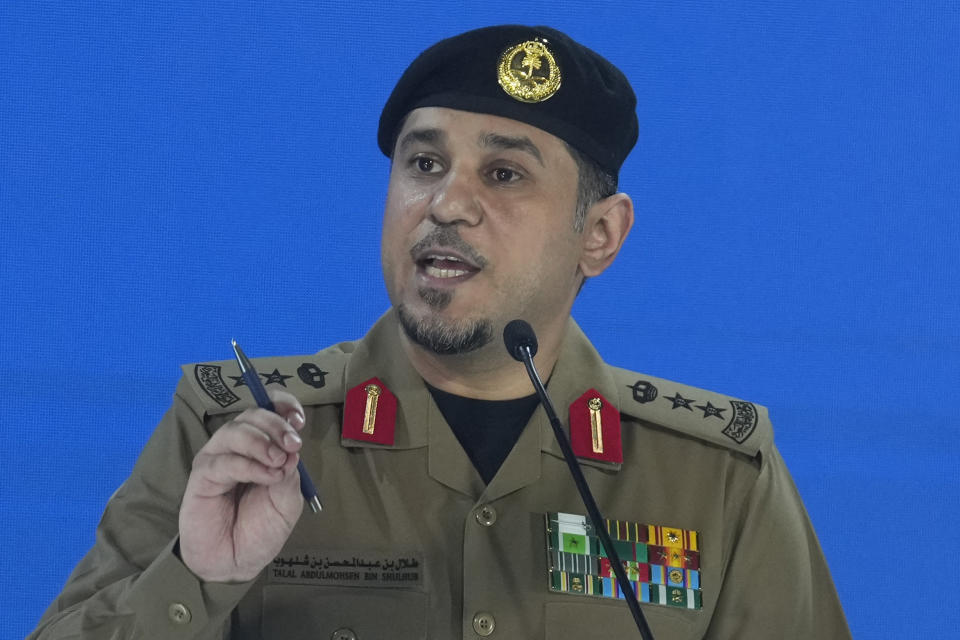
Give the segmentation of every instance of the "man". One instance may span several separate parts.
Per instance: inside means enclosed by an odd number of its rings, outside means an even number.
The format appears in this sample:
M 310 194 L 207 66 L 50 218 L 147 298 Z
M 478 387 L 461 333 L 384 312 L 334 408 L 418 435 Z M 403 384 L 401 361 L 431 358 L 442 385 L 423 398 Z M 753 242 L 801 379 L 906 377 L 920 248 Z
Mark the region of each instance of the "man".
M 413 62 L 398 83 L 381 116 L 378 143 L 392 163 L 383 227 L 382 263 L 392 308 L 359 342 L 341 344 L 312 356 L 259 360 L 256 366 L 284 380 L 289 392 L 273 391 L 277 414 L 254 408 L 232 362 L 189 366 L 169 411 L 128 479 L 108 504 L 97 539 L 37 628 L 37 638 L 543 638 L 640 637 L 614 583 L 549 426 L 522 366 L 507 353 L 500 338 L 505 324 L 518 317 L 531 323 L 539 339 L 538 363 L 620 553 L 657 638 L 846 638 L 849 633 L 815 535 L 773 441 L 766 411 L 752 403 L 606 366 L 569 316 L 584 279 L 601 274 L 615 258 L 633 222 L 632 201 L 616 189 L 616 174 L 637 137 L 634 95 L 623 75 L 603 58 L 552 29 L 506 26 L 476 30 L 436 44 Z M 296 464 L 301 457 L 320 490 L 324 512 L 304 515 Z

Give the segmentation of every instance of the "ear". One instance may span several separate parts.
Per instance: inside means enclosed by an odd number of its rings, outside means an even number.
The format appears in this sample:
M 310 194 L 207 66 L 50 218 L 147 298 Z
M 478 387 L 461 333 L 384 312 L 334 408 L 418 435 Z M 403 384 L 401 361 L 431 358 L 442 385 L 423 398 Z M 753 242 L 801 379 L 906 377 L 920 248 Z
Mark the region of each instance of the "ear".
M 633 206 L 630 197 L 623 193 L 617 193 L 595 203 L 587 212 L 582 238 L 580 268 L 585 277 L 593 277 L 601 273 L 612 264 L 632 226 L 634 218 Z

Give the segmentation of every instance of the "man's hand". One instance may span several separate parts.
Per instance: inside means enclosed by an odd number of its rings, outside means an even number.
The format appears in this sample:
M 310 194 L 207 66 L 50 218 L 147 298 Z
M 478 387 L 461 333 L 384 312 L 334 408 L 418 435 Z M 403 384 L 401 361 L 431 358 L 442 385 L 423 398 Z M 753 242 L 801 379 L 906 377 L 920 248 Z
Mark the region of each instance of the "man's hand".
M 184 563 L 203 581 L 234 582 L 252 580 L 279 552 L 302 513 L 303 501 L 299 488 L 298 453 L 302 443 L 297 431 L 304 427 L 304 409 L 292 394 L 271 390 L 270 396 L 277 410 L 276 414 L 260 408 L 248 409 L 216 431 L 209 441 L 195 456 L 179 514 L 180 554 Z

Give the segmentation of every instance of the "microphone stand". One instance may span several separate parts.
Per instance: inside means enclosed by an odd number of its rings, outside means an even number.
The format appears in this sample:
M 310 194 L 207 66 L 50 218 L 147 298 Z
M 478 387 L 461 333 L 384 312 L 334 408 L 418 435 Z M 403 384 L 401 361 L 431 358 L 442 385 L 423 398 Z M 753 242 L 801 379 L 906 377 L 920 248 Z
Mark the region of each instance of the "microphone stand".
M 608 556 L 620 590 L 624 597 L 643 640 L 655 640 L 639 606 L 637 597 L 629 581 L 618 554 L 612 543 L 601 515 L 550 400 L 533 362 L 533 357 L 529 345 L 523 344 L 516 347 L 516 352 L 520 355 L 547 415 L 577 488 L 586 507 L 591 521 Z

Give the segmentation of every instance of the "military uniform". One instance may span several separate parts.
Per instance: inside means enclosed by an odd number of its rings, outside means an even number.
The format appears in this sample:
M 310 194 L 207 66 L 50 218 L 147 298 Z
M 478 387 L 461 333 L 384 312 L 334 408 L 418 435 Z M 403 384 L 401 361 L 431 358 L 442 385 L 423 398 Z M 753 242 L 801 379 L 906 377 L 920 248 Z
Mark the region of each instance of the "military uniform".
M 249 584 L 201 584 L 175 555 L 178 510 L 193 457 L 214 431 L 251 403 L 233 362 L 188 366 L 168 412 L 127 480 L 109 501 L 93 547 L 43 618 L 32 638 L 395 638 L 614 638 L 639 637 L 626 605 L 613 599 L 551 591 L 545 513 L 586 513 L 542 409 L 538 408 L 494 479 L 485 487 L 399 345 L 396 317 L 390 311 L 361 342 L 339 344 L 314 356 L 257 360 L 261 376 L 296 393 L 307 413 L 302 458 L 318 486 L 325 510 L 319 515 L 304 513 L 279 557 Z M 607 366 L 572 320 L 548 388 L 558 408 L 568 407 L 591 387 L 619 409 L 623 463 L 581 459 L 582 468 L 605 517 L 697 533 L 701 608 L 641 605 L 657 639 L 848 638 L 849 633 L 822 553 L 794 486 L 774 444 L 766 410 L 758 405 Z M 397 398 L 396 420 L 377 422 L 376 429 L 394 429 L 390 445 L 343 439 L 344 396 L 376 377 Z

